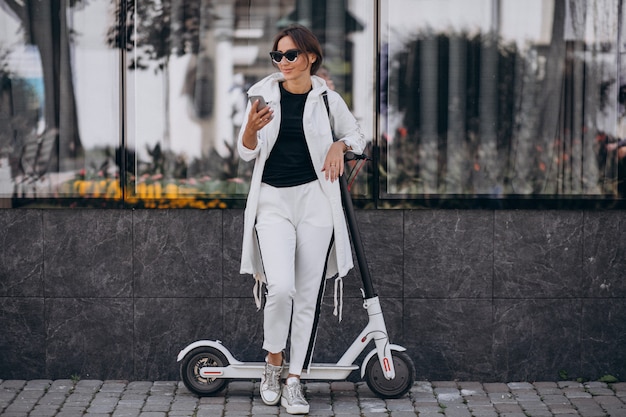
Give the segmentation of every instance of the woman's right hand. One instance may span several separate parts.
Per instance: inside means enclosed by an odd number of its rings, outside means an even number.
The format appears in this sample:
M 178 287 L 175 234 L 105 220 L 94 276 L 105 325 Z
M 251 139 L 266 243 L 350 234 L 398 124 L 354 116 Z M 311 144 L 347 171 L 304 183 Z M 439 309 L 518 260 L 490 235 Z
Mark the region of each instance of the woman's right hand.
M 242 139 L 244 146 L 249 149 L 253 149 L 256 148 L 257 142 L 257 132 L 270 123 L 273 118 L 273 110 L 269 105 L 258 111 L 257 110 L 259 103 L 260 102 L 257 100 L 251 104 L 250 111 L 248 114 L 248 119 Z

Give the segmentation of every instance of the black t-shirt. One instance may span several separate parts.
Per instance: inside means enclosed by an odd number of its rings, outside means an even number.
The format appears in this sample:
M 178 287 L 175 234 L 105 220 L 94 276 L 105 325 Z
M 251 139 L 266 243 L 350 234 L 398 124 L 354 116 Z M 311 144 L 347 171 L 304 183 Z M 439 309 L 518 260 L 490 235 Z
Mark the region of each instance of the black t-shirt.
M 317 176 L 314 169 L 304 134 L 303 119 L 304 108 L 308 93 L 302 94 L 293 94 L 284 89 L 281 82 L 280 86 L 281 96 L 281 123 L 278 138 L 265 165 L 262 181 L 275 187 L 287 187 L 301 185 L 316 180 Z

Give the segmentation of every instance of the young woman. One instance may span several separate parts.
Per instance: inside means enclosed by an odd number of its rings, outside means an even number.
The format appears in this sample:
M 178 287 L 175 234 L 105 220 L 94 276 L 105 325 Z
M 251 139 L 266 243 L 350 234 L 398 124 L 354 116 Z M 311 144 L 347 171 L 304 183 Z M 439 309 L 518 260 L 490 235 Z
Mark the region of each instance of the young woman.
M 276 35 L 270 57 L 279 71 L 251 86 L 248 96 L 262 96 L 267 105 L 260 110 L 259 99 L 248 103 L 247 115 L 238 137 L 238 151 L 243 160 L 255 162 L 245 213 L 241 273 L 252 274 L 257 281 L 255 292 L 257 307 L 261 305 L 261 283 L 266 284 L 263 349 L 268 352 L 260 389 L 262 400 L 269 405 L 282 404 L 290 414 L 308 414 L 309 406 L 302 392 L 299 375 L 310 362 L 316 331 L 314 324 L 321 301 L 325 279 L 334 276 L 344 277 L 353 265 L 349 237 L 342 206 L 338 178 L 344 173 L 344 153 L 349 151 L 360 154 L 366 144 L 357 122 L 340 96 L 328 88 L 324 80 L 314 75 L 322 63 L 321 46 L 311 30 L 298 25 L 286 28 Z M 280 380 L 285 360 L 283 352 L 290 336 L 289 375 L 283 387 Z M 325 95 L 329 106 L 329 112 L 325 104 Z M 333 142 L 332 131 L 338 140 Z

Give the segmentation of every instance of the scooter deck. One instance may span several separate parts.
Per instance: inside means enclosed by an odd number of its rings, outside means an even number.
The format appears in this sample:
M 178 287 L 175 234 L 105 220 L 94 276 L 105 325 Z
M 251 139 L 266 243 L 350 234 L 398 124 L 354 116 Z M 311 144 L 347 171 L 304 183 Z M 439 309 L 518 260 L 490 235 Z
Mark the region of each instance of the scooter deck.
M 207 378 L 246 379 L 251 379 L 260 378 L 264 368 L 265 362 L 247 362 L 245 363 L 239 363 L 231 364 L 225 367 L 204 367 L 199 370 L 200 376 Z M 301 373 L 301 379 L 306 380 L 316 380 L 320 379 L 329 380 L 345 380 L 352 371 L 359 369 L 358 365 L 341 366 L 333 363 L 315 363 L 310 365 L 309 372 Z M 288 364 L 286 364 L 283 371 L 283 377 L 288 376 Z

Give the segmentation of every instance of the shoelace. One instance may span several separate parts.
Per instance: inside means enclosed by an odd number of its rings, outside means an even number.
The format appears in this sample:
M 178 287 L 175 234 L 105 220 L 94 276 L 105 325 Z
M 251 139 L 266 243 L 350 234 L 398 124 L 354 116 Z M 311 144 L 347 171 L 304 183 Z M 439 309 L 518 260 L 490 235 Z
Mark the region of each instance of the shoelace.
M 270 390 L 274 391 L 278 390 L 280 385 L 279 376 L 280 367 L 272 368 L 266 365 L 265 379 L 265 383 Z
M 306 404 L 306 400 L 304 397 L 303 392 L 302 394 L 301 384 L 297 383 L 293 383 L 295 384 L 287 385 L 288 392 L 291 399 L 295 401 L 292 402 L 303 404 Z

